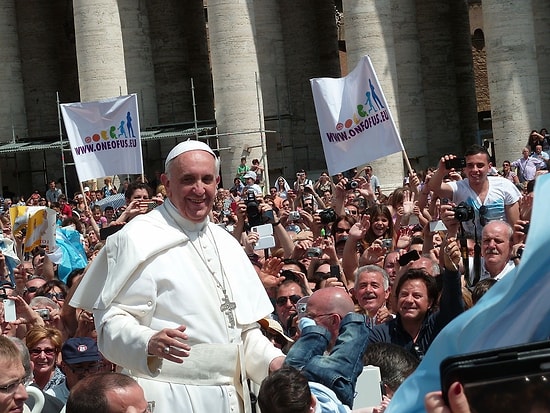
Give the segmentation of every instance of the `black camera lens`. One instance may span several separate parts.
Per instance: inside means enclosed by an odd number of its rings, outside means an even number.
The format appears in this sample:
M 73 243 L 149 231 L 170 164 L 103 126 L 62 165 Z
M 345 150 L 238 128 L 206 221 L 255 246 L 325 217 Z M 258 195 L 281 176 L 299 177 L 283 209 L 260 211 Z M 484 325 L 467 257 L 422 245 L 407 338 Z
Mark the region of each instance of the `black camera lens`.
M 352 190 L 356 189 L 359 185 L 359 183 L 355 180 L 350 180 L 352 181 L 348 181 L 345 188 L 347 189 L 345 190 Z
M 460 203 L 460 204 L 453 208 L 453 210 L 455 214 L 455 218 L 460 222 L 464 222 L 468 221 L 473 220 L 475 216 L 473 207 L 463 202 Z

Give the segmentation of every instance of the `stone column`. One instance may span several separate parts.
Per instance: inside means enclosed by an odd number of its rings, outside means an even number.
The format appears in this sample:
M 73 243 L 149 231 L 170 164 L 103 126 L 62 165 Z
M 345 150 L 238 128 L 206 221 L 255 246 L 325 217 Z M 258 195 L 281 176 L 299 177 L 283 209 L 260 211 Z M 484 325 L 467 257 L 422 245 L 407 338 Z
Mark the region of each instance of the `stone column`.
M 350 72 L 354 69 L 361 57 L 368 54 L 370 57 L 389 107 L 397 127 L 399 128 L 397 92 L 397 75 L 395 57 L 392 16 L 390 2 L 386 0 L 358 1 L 353 0 L 343 0 L 348 68 Z M 379 177 L 383 191 L 390 191 L 397 187 L 402 185 L 402 180 L 405 173 L 401 153 L 397 153 L 369 163 L 373 166 L 374 174 Z
M 118 0 L 124 45 L 124 58 L 126 69 L 126 75 L 128 87 L 128 93 L 137 93 L 140 120 L 140 124 L 142 128 L 158 124 L 157 98 L 156 94 L 152 52 L 146 3 L 133 0 Z
M 550 130 L 550 2 L 546 0 L 533 0 L 533 10 L 536 45 L 538 60 L 539 81 L 541 104 L 541 124 L 533 127 L 539 130 L 544 127 Z
M 3 68 L 0 74 L 0 141 L 11 141 L 13 134 L 22 139 L 28 136 L 23 84 L 21 61 L 17 28 L 15 5 L 15 0 L 5 0 L 0 9 L 0 58 Z
M 521 155 L 521 148 L 526 145 L 530 130 L 541 128 L 541 100 L 537 59 L 532 0 L 525 0 L 521 2 L 502 2 L 498 0 L 483 0 L 483 15 L 487 53 L 487 63 L 492 116 L 492 120 L 497 166 L 505 159 L 518 159 Z
M 249 166 L 252 158 L 261 158 L 263 137 L 260 131 L 264 129 L 262 97 L 260 87 L 256 83 L 256 77 L 259 73 L 255 36 L 253 0 L 208 0 L 208 20 L 217 127 L 220 138 L 220 147 L 229 149 L 221 152 L 222 161 L 221 172 L 224 186 L 230 187 L 235 176 L 241 156 L 247 156 Z M 264 168 L 269 166 L 264 162 Z
M 117 0 L 73 0 L 77 57 L 81 100 L 83 102 L 122 95 L 128 94 L 125 65 L 125 57 L 122 37 L 121 24 Z

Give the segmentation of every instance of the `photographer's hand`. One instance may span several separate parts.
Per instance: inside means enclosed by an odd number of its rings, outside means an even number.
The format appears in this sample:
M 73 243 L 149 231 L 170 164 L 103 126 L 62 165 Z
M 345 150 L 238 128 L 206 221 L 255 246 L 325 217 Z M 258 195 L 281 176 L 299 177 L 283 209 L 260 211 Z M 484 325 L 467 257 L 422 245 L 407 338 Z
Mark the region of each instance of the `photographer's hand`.
M 441 391 L 426 393 L 425 400 L 426 413 L 470 413 L 469 404 L 462 386 L 459 382 L 454 382 L 449 388 L 448 394 L 450 407 L 445 404 Z
M 440 204 L 440 218 L 446 226 L 447 230 L 447 236 L 451 236 L 456 237 L 459 231 L 460 226 L 460 222 L 455 218 L 455 214 L 453 210 L 455 205 L 449 204 Z

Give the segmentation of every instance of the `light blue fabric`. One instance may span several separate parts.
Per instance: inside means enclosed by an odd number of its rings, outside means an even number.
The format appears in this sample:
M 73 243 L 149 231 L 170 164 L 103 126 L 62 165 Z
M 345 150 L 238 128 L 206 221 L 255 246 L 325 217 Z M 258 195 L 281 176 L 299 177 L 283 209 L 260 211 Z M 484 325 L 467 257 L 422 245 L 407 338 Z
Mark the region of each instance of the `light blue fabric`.
M 418 368 L 401 386 L 395 394 L 386 410 L 387 413 L 424 412 L 424 397 L 428 392 L 440 389 L 439 365 L 444 358 L 453 355 L 543 340 L 550 336 L 550 236 L 547 207 L 550 203 L 550 174 L 538 177 L 535 187 L 534 205 L 530 228 L 523 257 L 519 266 L 495 284 L 475 306 L 458 317 L 442 330 L 432 344 Z
M 6 265 L 8 269 L 9 274 L 9 278 L 12 284 L 15 285 L 14 272 L 15 267 L 21 263 L 15 251 L 14 246 L 14 242 L 8 238 L 4 238 L 2 233 L 0 233 L 0 250 L 4 256 Z
M 334 392 L 327 387 L 319 383 L 309 382 L 309 386 L 312 393 L 317 399 L 316 413 L 348 413 L 352 411 L 349 408 L 341 403 L 336 396 Z
M 80 239 L 80 233 L 77 231 L 69 227 L 56 228 L 56 239 L 57 247 L 61 248 L 62 254 L 61 261 L 57 263 L 58 265 L 58 275 L 60 280 L 66 283 L 69 275 L 74 269 L 84 269 L 87 265 L 87 259 L 85 251 Z

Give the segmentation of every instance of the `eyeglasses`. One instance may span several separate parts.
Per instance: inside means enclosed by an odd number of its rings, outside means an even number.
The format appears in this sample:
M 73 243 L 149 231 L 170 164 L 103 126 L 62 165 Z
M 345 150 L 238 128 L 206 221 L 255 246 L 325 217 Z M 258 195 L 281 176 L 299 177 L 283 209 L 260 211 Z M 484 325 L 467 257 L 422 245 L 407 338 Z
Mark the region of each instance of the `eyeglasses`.
M 155 401 L 148 401 L 147 404 L 147 408 L 145 412 L 146 413 L 153 413 L 156 405 Z
M 57 292 L 59 293 L 47 293 L 43 295 L 46 297 L 51 299 L 55 299 L 54 298 L 61 301 L 65 300 L 65 294 L 61 292 Z
M 39 356 L 43 351 L 46 356 L 52 356 L 56 353 L 56 349 L 52 348 L 41 349 L 39 348 L 33 348 L 35 349 L 30 349 L 29 351 L 32 356 Z
M 27 376 L 26 376 L 16 381 L 4 386 L 0 386 L 0 393 L 9 395 L 15 393 L 19 385 L 27 386 L 31 384 L 33 381 L 31 377 Z
M 310 318 L 311 319 L 315 320 L 321 317 L 331 316 L 335 314 L 336 313 L 328 313 L 315 315 L 308 313 L 306 313 L 306 317 Z
M 346 232 L 349 233 L 350 229 L 339 228 L 339 227 L 335 229 L 335 232 L 339 234 Z
M 486 225 L 488 220 L 487 221 L 486 215 L 488 211 L 488 208 L 484 205 L 482 205 L 479 209 L 479 218 L 481 226 L 485 226 Z
M 292 304 L 296 304 L 302 297 L 301 297 L 297 295 L 292 295 L 288 296 L 281 296 L 276 299 L 276 303 L 279 307 L 280 306 L 286 305 L 288 300 L 290 300 Z
M 313 275 L 313 281 L 318 282 L 324 280 L 325 280 L 331 276 L 331 273 L 329 272 L 315 272 Z
M 104 366 L 104 364 L 102 363 L 97 363 L 97 364 L 85 366 L 72 366 L 68 364 L 67 364 L 70 370 L 75 374 L 81 375 L 82 374 L 92 373 L 96 373 L 100 371 Z

